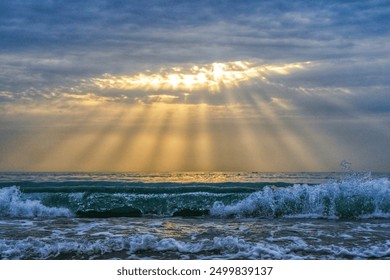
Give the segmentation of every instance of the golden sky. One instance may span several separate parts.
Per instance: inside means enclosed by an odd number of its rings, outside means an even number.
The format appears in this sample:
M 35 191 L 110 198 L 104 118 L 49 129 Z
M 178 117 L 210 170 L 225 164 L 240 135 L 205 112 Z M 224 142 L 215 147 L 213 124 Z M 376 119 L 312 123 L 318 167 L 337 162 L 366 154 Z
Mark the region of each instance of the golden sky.
M 357 170 L 390 171 L 390 123 L 389 72 L 390 68 L 387 5 L 381 2 L 349 3 L 334 0 L 333 4 L 299 1 L 294 5 L 282 5 L 285 1 L 224 1 L 224 5 L 203 1 L 176 2 L 152 0 L 147 4 L 136 1 L 120 3 L 104 0 L 77 2 L 62 1 L 27 1 L 23 6 L 11 1 L 0 5 L 0 171 L 308 171 L 340 171 L 339 162 L 347 159 Z

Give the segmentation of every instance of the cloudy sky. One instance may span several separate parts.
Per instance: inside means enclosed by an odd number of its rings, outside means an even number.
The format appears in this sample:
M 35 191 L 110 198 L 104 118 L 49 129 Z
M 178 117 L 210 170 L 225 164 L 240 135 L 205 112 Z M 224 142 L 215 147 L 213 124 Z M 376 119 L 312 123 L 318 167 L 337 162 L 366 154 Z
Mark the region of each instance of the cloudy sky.
M 340 171 L 340 162 L 347 159 L 355 170 L 390 172 L 390 1 L 359 1 L 189 1 L 155 0 L 144 1 L 74 0 L 15 0 L 0 2 L 0 171 Z

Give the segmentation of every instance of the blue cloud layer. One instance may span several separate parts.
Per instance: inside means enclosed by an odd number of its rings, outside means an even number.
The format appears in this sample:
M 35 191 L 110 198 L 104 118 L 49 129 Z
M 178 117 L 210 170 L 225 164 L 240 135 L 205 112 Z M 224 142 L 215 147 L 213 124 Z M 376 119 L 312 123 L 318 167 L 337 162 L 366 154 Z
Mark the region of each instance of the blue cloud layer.
M 149 69 L 157 71 L 162 66 L 173 66 L 185 63 L 208 63 L 216 61 L 261 60 L 265 63 L 281 63 L 303 61 L 320 61 L 322 66 L 316 69 L 288 77 L 288 83 L 323 87 L 388 86 L 388 76 L 390 67 L 389 54 L 390 5 L 386 1 L 178 1 L 47 1 L 3 1 L 0 5 L 0 59 L 2 65 L 0 80 L 3 90 L 17 93 L 33 87 L 38 89 L 66 85 L 80 79 L 99 76 L 104 73 L 123 74 L 132 74 Z

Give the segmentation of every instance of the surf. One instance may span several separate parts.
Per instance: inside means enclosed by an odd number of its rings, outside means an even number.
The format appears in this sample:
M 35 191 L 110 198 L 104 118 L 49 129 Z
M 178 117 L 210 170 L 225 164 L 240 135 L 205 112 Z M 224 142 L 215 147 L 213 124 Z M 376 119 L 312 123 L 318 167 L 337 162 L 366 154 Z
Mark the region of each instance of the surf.
M 274 219 L 281 218 L 305 218 L 350 219 L 390 218 L 390 183 L 388 178 L 384 177 L 375 178 L 366 174 L 355 174 L 317 184 L 280 182 L 220 182 L 216 183 L 194 182 L 122 182 L 106 180 L 88 181 L 84 180 L 34 182 L 24 181 L 17 185 L 0 187 L 0 216 L 7 217 L 68 217 L 93 218 L 128 217 L 192 217 L 239 218 L 245 217 Z

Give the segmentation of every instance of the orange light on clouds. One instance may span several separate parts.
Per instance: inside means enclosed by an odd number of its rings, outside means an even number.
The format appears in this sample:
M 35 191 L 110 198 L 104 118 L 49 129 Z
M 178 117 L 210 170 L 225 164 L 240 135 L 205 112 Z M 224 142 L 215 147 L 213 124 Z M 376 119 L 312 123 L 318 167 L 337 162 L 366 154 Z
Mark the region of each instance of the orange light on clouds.
M 140 73 L 133 75 L 115 75 L 106 73 L 101 77 L 91 79 L 92 84 L 102 89 L 140 90 L 174 90 L 189 91 L 206 90 L 212 93 L 220 92 L 223 87 L 230 88 L 237 86 L 242 83 L 255 78 L 267 79 L 267 75 L 274 74 L 286 75 L 295 69 L 302 69 L 311 62 L 294 63 L 281 65 L 260 65 L 247 61 L 236 61 L 232 62 L 218 62 L 202 65 L 197 65 L 185 68 L 179 67 L 173 67 L 169 69 L 162 69 L 157 73 L 150 74 L 146 73 Z
M 36 127 L 34 131 L 21 133 L 17 140 L 9 145 L 11 153 L 6 153 L 4 162 L 23 170 L 46 171 L 174 171 L 259 170 L 270 171 L 312 167 L 321 168 L 315 161 L 317 157 L 312 147 L 321 143 L 303 141 L 294 123 L 279 115 L 280 112 L 295 112 L 294 103 L 282 95 L 272 96 L 272 90 L 278 91 L 287 89 L 282 85 L 272 83 L 272 77 L 276 75 L 287 75 L 293 71 L 305 68 L 309 62 L 278 65 L 262 65 L 246 61 L 237 61 L 163 69 L 155 73 L 140 73 L 133 75 L 119 75 L 108 74 L 88 80 L 82 80 L 80 84 L 60 90 L 52 90 L 56 94 L 42 102 L 30 104 L 36 110 L 27 110 L 21 104 L 18 112 L 28 116 Z M 252 83 L 250 87 L 241 87 L 245 82 Z M 119 91 L 111 94 L 110 89 Z M 300 157 L 299 163 L 293 160 Z M 23 162 L 22 166 L 14 162 Z M 131 90 L 136 91 L 132 97 Z

